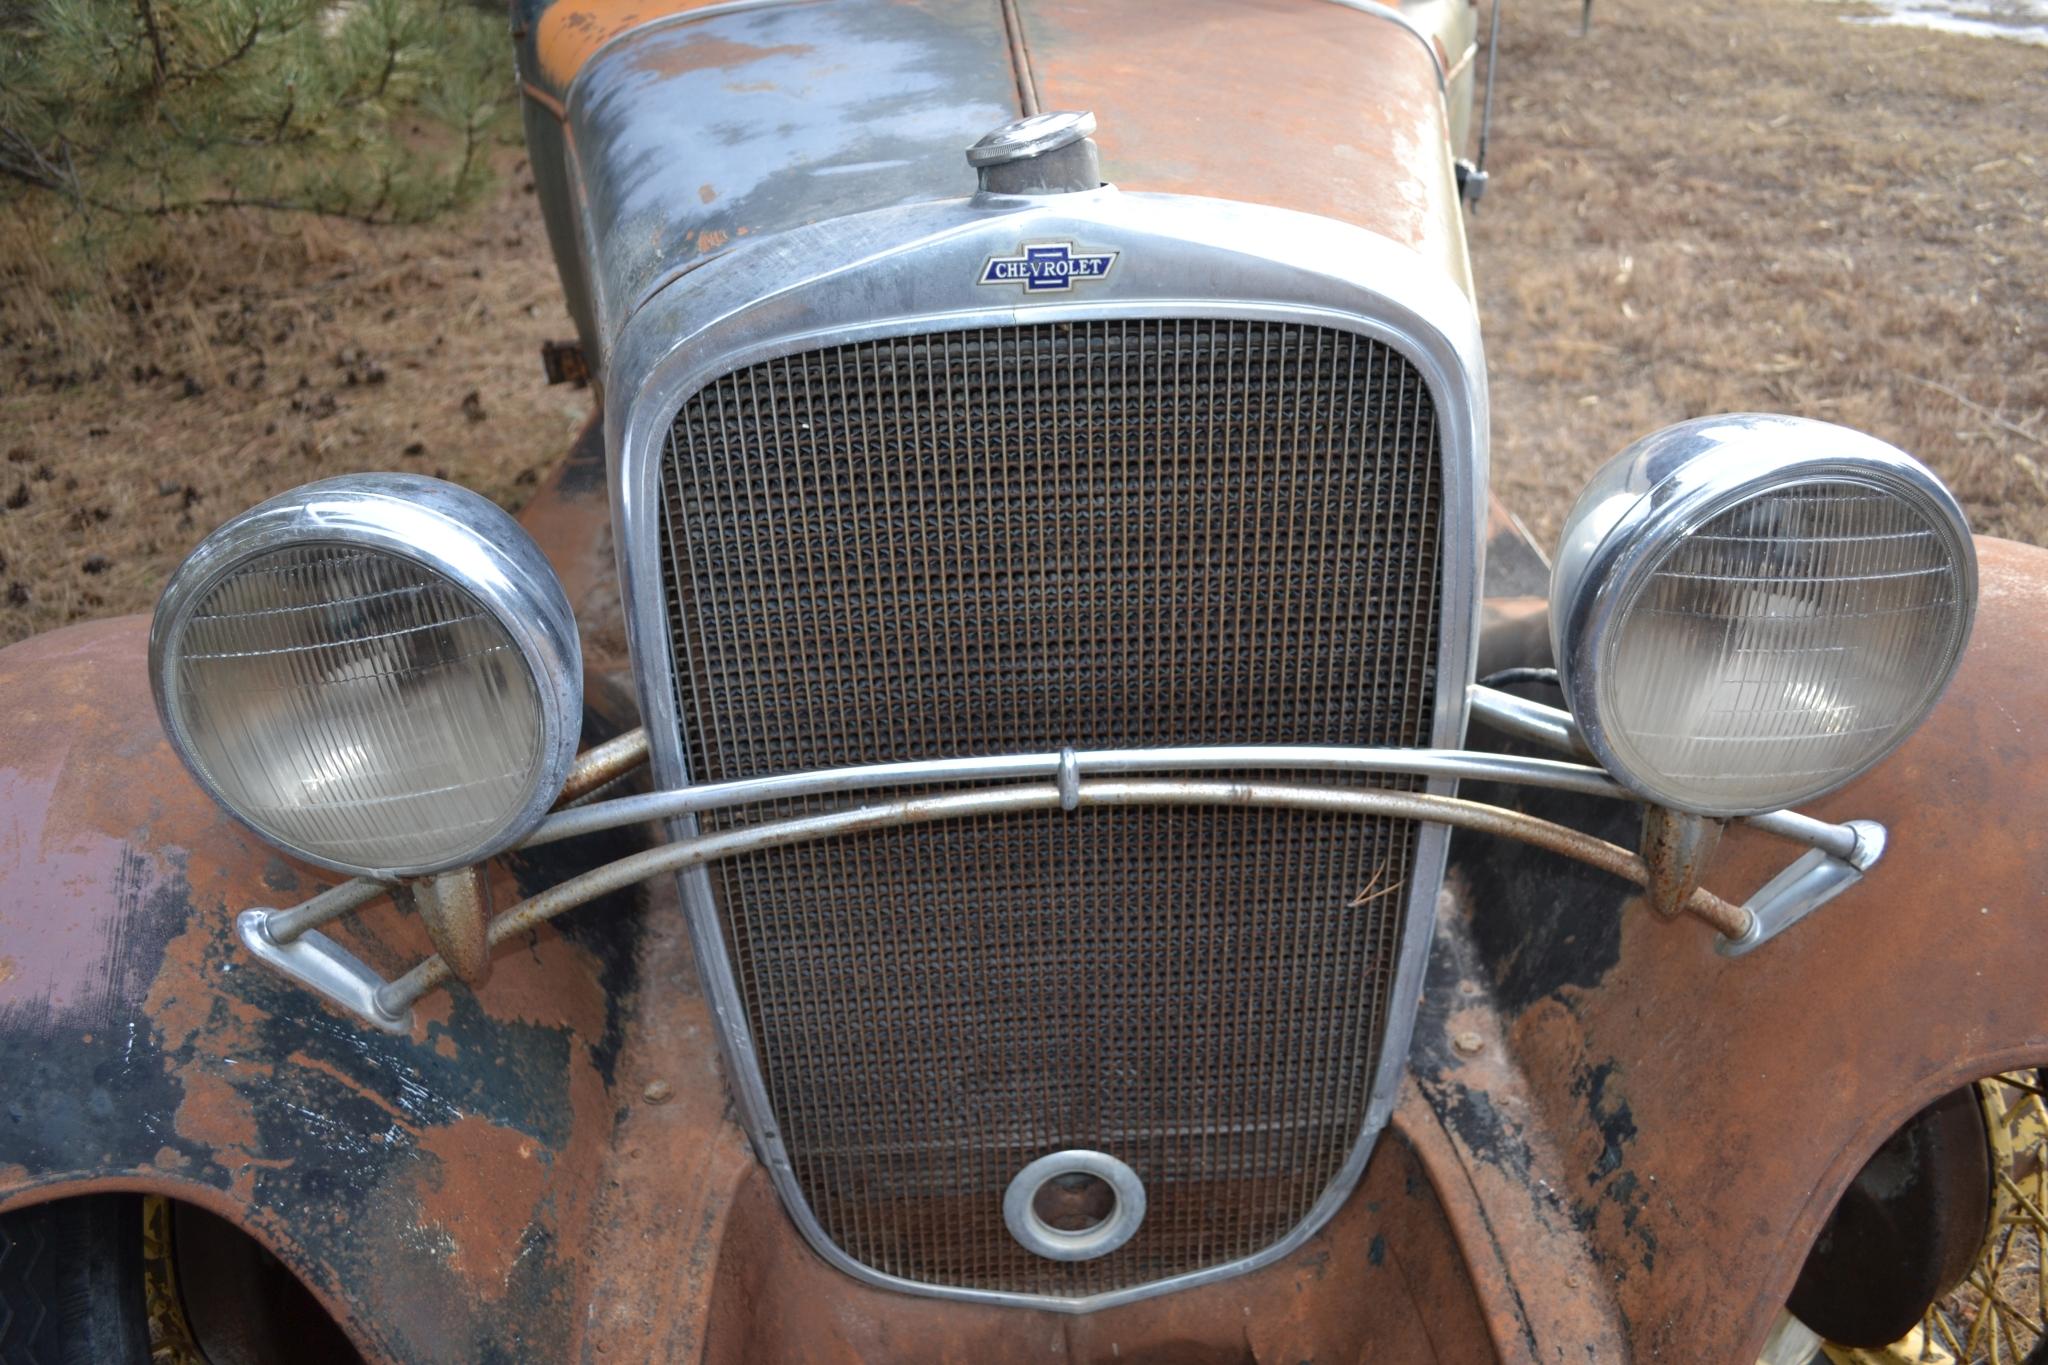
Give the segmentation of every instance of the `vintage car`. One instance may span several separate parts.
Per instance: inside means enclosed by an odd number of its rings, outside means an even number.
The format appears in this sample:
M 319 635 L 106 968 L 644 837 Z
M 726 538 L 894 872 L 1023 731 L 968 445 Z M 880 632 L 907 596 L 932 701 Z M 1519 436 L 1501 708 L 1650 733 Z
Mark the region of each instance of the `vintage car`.
M 297 488 L 219 526 L 168 581 L 155 616 L 57 630 L 0 652 L 0 1353 L 10 1360 L 410 1361 L 1732 1361 L 1894 1350 L 2030 1196 L 1998 1160 L 2047 1052 L 2046 555 L 1973 536 L 1940 480 L 1879 438 L 1785 415 L 1700 416 L 1622 450 L 1580 498 L 1550 564 L 1487 493 L 1488 394 L 1460 204 L 1485 182 L 1462 164 L 1483 13 L 1465 0 L 736 0 L 518 0 L 514 17 L 531 159 L 578 340 L 549 354 L 603 409 L 520 520 L 445 482 L 369 472 Z

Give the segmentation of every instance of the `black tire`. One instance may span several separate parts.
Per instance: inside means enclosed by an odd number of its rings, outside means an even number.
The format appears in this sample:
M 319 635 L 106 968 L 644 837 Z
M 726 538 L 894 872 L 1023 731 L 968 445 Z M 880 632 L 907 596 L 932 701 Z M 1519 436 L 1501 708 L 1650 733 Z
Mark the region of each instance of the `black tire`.
M 150 1359 L 147 1314 L 142 1278 L 142 1200 L 130 1195 L 99 1195 L 52 1202 L 0 1216 L 0 1365 L 140 1365 Z

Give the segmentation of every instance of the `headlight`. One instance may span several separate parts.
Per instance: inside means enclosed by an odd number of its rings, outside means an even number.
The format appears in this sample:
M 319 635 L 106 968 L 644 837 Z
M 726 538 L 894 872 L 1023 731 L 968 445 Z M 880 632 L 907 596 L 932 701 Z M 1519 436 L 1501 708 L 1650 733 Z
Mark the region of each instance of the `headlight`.
M 565 593 L 535 543 L 511 517 L 479 495 L 435 479 L 368 474 L 299 487 L 234 519 L 210 535 L 174 574 L 158 605 L 151 634 L 151 679 L 164 728 L 195 777 L 234 815 L 284 850 L 331 869 L 384 877 L 424 874 L 472 862 L 508 847 L 544 816 L 573 761 L 581 720 L 581 652 Z
M 1975 550 L 1953 495 L 1924 466 L 1885 442 L 1830 424 L 1788 417 L 1733 415 L 1682 423 L 1635 443 L 1601 471 L 1570 513 L 1553 578 L 1550 610 L 1557 661 L 1569 704 L 1592 750 L 1618 779 L 1654 801 L 1696 813 L 1729 817 L 1788 806 L 1835 789 L 1869 768 L 1914 730 L 1951 679 L 1964 649 L 1976 603 Z

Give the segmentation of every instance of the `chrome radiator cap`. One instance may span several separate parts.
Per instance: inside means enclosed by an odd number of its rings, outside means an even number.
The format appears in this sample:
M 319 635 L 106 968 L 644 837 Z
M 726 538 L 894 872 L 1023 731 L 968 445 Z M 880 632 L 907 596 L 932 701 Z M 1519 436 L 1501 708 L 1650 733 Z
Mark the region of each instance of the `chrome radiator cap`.
M 1084 111 L 1057 111 L 1037 114 L 1005 124 L 989 132 L 967 149 L 967 161 L 977 171 L 981 193 L 997 195 L 1026 195 L 1079 192 L 1099 188 L 1101 181 L 1099 158 L 1092 136 L 1096 129 L 1095 115 Z

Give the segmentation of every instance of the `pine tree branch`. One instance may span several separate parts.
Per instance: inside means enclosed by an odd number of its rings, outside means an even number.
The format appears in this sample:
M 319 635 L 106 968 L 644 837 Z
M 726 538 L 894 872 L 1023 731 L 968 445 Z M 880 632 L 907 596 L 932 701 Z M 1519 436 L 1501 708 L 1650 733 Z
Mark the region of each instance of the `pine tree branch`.
M 372 98 L 381 99 L 396 68 L 400 46 L 395 36 L 387 34 L 387 47 L 385 64 L 377 80 Z
M 504 82 L 502 45 L 490 42 L 489 23 L 458 0 L 353 0 L 367 11 L 345 34 L 326 31 L 334 0 L 0 0 L 0 46 L 19 31 L 28 50 L 0 58 L 0 69 L 33 73 L 0 94 L 0 196 L 41 192 L 62 200 L 73 231 L 94 219 L 162 220 L 242 209 L 304 214 L 381 226 L 424 220 L 464 202 L 488 175 L 484 162 L 501 105 L 477 95 L 488 81 Z M 416 73 L 416 51 L 432 64 Z
M 478 124 L 474 111 L 465 121 L 464 134 L 464 148 L 461 162 L 454 180 L 455 193 L 459 194 L 462 186 L 466 183 L 472 167 L 478 143 Z
M 354 211 L 276 197 L 250 197 L 232 194 L 200 196 L 181 200 L 162 198 L 150 206 L 125 203 L 86 193 L 79 182 L 66 145 L 61 148 L 65 160 L 61 167 L 18 130 L 0 125 L 0 177 L 64 197 L 80 210 L 96 209 L 123 217 L 157 219 L 195 213 L 255 209 L 332 218 L 379 227 L 395 225 L 396 219 L 378 216 L 390 194 L 391 174 L 387 168 L 378 198 L 368 210 Z
M 170 79 L 174 84 L 191 85 L 207 79 L 240 61 L 253 49 L 263 29 L 262 17 L 260 13 L 252 22 L 249 32 L 232 52 L 218 61 L 203 67 L 183 70 L 173 74 Z
M 282 141 L 296 107 L 297 87 L 295 82 L 288 82 L 285 87 L 285 103 L 280 112 L 271 136 L 274 141 Z
M 153 61 L 153 73 L 152 94 L 161 94 L 169 72 L 169 61 L 165 42 L 157 20 L 153 0 L 134 0 L 137 13 L 141 20 L 152 51 Z
M 0 174 L 33 187 L 59 193 L 75 194 L 77 189 L 75 177 L 69 176 L 45 155 L 29 136 L 16 128 L 0 125 Z

